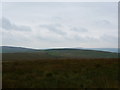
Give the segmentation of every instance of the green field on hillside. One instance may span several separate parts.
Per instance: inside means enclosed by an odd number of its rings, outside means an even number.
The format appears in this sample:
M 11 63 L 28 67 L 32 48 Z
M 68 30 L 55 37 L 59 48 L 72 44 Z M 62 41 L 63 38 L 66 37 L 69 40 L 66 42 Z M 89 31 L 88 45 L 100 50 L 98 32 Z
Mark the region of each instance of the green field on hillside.
M 71 50 L 66 50 L 63 49 L 59 50 L 45 50 L 37 52 L 30 52 L 24 53 L 26 52 L 22 53 L 3 53 L 2 55 L 3 61 L 7 61 L 18 60 L 24 61 L 22 60 L 35 60 L 33 59 L 37 60 L 50 59 L 72 59 L 70 58 L 77 59 L 81 59 L 79 58 L 83 59 L 81 58 L 86 59 L 87 59 L 91 58 L 89 59 L 102 58 L 118 58 L 118 54 L 117 53 L 107 52 L 100 51 L 90 50 L 77 50 L 75 49 Z

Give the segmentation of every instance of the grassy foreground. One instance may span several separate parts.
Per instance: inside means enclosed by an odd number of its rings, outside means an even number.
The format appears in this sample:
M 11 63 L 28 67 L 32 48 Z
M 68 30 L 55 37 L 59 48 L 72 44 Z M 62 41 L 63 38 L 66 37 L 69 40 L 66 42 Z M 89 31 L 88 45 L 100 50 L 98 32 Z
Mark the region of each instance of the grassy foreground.
M 37 60 L 21 61 L 17 61 L 3 62 L 3 73 L 2 80 L 3 78 L 2 87 L 5 88 L 117 88 L 119 87 L 118 82 L 118 59 L 63 59 L 61 60 L 54 59 L 50 60 Z

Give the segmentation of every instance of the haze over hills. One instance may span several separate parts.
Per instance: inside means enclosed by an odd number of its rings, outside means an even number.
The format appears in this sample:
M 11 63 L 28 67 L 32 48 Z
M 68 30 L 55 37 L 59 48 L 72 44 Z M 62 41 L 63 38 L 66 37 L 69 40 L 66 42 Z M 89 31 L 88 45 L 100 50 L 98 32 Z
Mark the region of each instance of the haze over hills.
M 4 46 L 2 47 L 3 51 L 3 60 L 34 60 L 49 59 L 61 59 L 65 58 L 66 59 L 70 59 L 74 58 L 75 59 L 86 58 L 90 59 L 88 58 L 118 58 L 118 54 L 113 52 L 98 51 L 94 50 L 77 49 L 75 47 L 75 49 L 73 48 L 63 48 L 59 49 L 61 48 L 55 49 L 48 49 L 44 50 L 32 49 L 17 47 L 8 47 Z
M 95 50 L 102 51 L 113 52 L 118 53 L 120 50 L 120 49 L 116 48 L 85 48 L 83 49 L 91 50 Z

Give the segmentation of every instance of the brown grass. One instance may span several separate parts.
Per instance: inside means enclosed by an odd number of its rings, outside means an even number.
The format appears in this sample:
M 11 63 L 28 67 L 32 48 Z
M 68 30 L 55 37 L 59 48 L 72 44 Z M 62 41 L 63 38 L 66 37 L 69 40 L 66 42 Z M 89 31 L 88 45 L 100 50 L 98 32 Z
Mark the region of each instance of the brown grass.
M 53 59 L 49 60 L 39 60 L 17 61 L 3 62 L 3 88 L 119 88 L 118 74 L 118 59 Z

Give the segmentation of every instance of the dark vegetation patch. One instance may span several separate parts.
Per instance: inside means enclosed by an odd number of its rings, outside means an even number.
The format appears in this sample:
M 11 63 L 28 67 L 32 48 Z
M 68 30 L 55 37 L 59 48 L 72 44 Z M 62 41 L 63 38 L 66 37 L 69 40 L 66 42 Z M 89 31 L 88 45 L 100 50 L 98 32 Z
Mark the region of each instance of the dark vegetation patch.
M 2 74 L 3 83 L 2 81 L 3 88 L 117 88 L 119 87 L 118 75 L 118 59 L 64 59 L 58 60 L 54 59 L 36 60 L 32 59 L 34 60 L 26 61 L 27 60 L 21 61 L 17 61 L 3 62 L 3 76 Z

